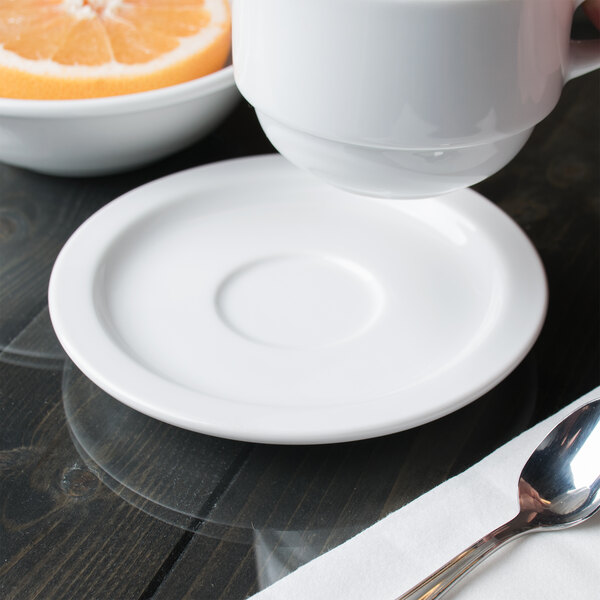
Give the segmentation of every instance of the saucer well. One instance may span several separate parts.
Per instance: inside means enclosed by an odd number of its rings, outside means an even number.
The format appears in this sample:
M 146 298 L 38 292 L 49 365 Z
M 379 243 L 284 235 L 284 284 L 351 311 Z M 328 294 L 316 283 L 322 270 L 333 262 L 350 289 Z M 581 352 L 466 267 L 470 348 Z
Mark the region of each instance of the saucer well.
M 520 363 L 539 334 L 546 313 L 547 289 L 543 267 L 533 246 L 514 222 L 490 202 L 469 189 L 442 197 L 410 201 L 390 201 L 357 196 L 331 187 L 289 165 L 281 156 L 263 156 L 222 162 L 171 175 L 131 191 L 98 211 L 75 232 L 57 259 L 50 282 L 49 301 L 51 319 L 59 340 L 75 364 L 96 384 L 121 402 L 149 416 L 190 430 L 233 439 L 265 443 L 308 444 L 349 441 L 388 434 L 433 420 L 461 407 L 491 389 Z

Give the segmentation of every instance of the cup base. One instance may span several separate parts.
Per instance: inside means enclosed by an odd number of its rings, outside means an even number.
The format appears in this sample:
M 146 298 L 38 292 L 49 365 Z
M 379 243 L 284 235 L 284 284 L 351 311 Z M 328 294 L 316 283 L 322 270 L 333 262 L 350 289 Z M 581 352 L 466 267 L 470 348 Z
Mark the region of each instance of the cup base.
M 372 147 L 336 141 L 308 134 L 287 126 L 258 111 L 257 113 L 260 123 L 267 136 L 278 151 L 295 165 L 338 187 L 357 194 L 384 198 L 405 199 L 415 199 L 441 195 L 473 185 L 493 174 L 507 164 L 521 149 L 531 134 L 533 128 L 488 143 L 465 147 L 422 149 L 400 149 Z

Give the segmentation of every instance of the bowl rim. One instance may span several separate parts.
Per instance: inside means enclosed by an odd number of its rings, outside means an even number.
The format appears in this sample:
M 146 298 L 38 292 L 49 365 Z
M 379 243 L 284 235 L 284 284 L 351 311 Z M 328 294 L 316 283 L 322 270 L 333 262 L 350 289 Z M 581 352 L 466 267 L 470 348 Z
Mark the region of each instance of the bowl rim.
M 96 98 L 45 100 L 0 98 L 0 117 L 31 117 L 43 118 L 47 117 L 74 118 L 85 116 L 97 116 L 151 109 L 157 107 L 175 104 L 235 86 L 232 63 L 213 73 L 185 82 L 151 90 L 121 95 Z

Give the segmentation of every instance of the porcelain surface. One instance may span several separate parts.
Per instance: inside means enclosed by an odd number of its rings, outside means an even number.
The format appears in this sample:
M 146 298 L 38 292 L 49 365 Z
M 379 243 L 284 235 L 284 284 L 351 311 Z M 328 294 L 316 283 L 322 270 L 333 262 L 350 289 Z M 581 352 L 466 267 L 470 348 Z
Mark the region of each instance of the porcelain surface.
M 258 110 L 266 132 L 280 152 L 296 164 L 314 172 L 332 184 L 380 195 L 407 198 L 432 195 L 470 185 L 499 170 L 512 159 L 534 126 L 552 112 L 567 80 L 600 66 L 600 48 L 595 40 L 577 44 L 569 39 L 576 0 L 354 0 L 257 0 L 233 6 L 233 56 L 236 82 L 244 97 Z M 393 164 L 400 168 L 396 176 L 387 176 Z M 441 160 L 428 160 L 437 153 L 442 153 Z
M 536 252 L 522 231 L 499 209 L 471 190 L 462 190 L 445 198 L 397 203 L 358 196 L 334 188 L 294 168 L 280 156 L 263 156 L 219 163 L 183 172 L 138 188 L 106 206 L 84 223 L 63 248 L 53 270 L 49 292 L 50 315 L 58 338 L 76 365 L 94 382 L 117 399 L 143 413 L 178 426 L 211 435 L 256 442 L 294 444 L 340 442 L 393 433 L 443 416 L 484 394 L 519 364 L 537 337 L 544 319 L 547 297 L 545 274 Z
M 219 71 L 192 81 L 160 89 L 128 95 L 82 100 L 21 100 L 0 98 L 0 161 L 13 165 L 52 175 L 75 176 L 103 175 L 131 169 L 154 161 L 182 149 L 200 139 L 219 124 L 231 111 L 240 97 L 234 82 L 232 65 Z

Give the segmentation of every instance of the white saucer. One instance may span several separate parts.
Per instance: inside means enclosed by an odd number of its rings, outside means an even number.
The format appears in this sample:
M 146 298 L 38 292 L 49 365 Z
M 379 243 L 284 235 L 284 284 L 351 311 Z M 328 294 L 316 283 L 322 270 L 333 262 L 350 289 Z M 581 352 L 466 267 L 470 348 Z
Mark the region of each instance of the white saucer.
M 76 365 L 103 390 L 140 412 L 181 427 L 208 434 L 242 440 L 273 443 L 323 443 L 347 441 L 388 434 L 433 420 L 470 402 L 498 383 L 521 361 L 537 337 L 545 316 L 547 297 L 545 274 L 536 252 L 522 231 L 498 208 L 469 189 L 434 200 L 388 201 L 365 198 L 337 190 L 298 170 L 278 156 L 263 156 L 219 163 L 172 175 L 134 190 L 104 207 L 79 228 L 62 250 L 51 276 L 49 295 L 50 316 L 60 341 Z

